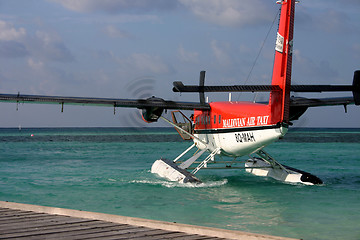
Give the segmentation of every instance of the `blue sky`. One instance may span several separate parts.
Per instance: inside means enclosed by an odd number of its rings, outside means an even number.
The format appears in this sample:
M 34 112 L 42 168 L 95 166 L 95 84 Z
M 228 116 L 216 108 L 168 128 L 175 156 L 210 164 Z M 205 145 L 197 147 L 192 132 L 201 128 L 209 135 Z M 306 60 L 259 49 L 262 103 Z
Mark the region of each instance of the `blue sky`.
M 199 101 L 196 94 L 176 94 L 171 91 L 173 81 L 180 80 L 188 84 L 197 84 L 200 70 L 206 70 L 206 84 L 269 84 L 271 79 L 277 21 L 271 29 L 272 23 L 276 18 L 279 7 L 273 0 L 113 0 L 61 0 L 0 0 L 0 92 L 7 93 L 101 97 L 130 98 L 152 95 L 174 100 L 189 101 Z M 354 70 L 360 69 L 360 0 L 339 1 L 327 0 L 302 0 L 296 7 L 294 43 L 293 84 L 351 84 Z M 137 119 L 137 109 L 117 109 L 115 116 L 111 108 L 75 106 L 65 106 L 63 114 L 57 105 L 16 104 L 0 103 L 1 116 L 0 127 L 30 127 L 95 126 L 138 126 L 143 124 Z M 360 127 L 360 108 L 350 105 L 346 115 L 342 106 L 310 109 L 295 125 L 302 127 Z M 210 101 L 227 100 L 227 94 L 208 94 Z M 253 100 L 254 94 L 236 94 L 232 99 Z M 270 33 L 251 74 L 251 69 L 269 29 Z M 320 94 L 310 94 L 304 96 L 316 97 Z M 259 95 L 257 99 L 262 100 L 267 97 Z M 162 123 L 153 126 L 166 126 Z M 332 95 L 322 94 L 324 98 Z

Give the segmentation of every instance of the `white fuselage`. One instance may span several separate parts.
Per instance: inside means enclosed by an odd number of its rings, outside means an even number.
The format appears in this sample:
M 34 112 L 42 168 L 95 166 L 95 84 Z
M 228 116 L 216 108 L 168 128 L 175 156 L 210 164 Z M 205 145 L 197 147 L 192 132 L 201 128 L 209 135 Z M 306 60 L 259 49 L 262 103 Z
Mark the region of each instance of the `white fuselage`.
M 238 157 L 250 154 L 272 143 L 280 138 L 286 134 L 288 129 L 285 127 L 275 127 L 277 128 L 260 129 L 241 131 L 241 128 L 233 129 L 227 129 L 227 131 L 222 131 L 216 134 L 216 130 L 211 131 L 211 133 L 197 133 L 193 134 L 199 139 L 194 138 L 194 142 L 199 149 L 207 149 L 211 152 L 215 150 L 216 148 L 220 148 L 219 154 L 234 157 Z

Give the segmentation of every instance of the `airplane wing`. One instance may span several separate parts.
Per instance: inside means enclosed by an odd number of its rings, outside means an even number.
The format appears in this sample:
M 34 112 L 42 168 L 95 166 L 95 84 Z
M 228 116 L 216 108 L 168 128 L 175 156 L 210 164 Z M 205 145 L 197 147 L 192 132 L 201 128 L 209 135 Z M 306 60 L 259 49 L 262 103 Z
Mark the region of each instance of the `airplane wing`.
M 298 120 L 300 116 L 302 116 L 309 107 L 333 106 L 338 105 L 343 105 L 345 109 L 345 112 L 347 112 L 347 105 L 352 104 L 359 105 L 355 103 L 354 97 L 345 97 L 323 98 L 311 98 L 295 97 L 291 97 L 290 100 L 290 108 L 289 119 L 290 121 L 297 120 Z
M 355 104 L 354 98 L 352 97 L 345 97 L 325 98 L 308 98 L 296 97 L 292 97 L 290 101 L 290 107 L 312 107 L 325 106 L 344 105 Z
M 296 92 L 325 92 L 344 91 L 348 91 L 352 92 L 353 97 L 343 97 L 321 98 L 314 98 L 292 97 L 290 99 L 290 110 L 289 117 L 290 121 L 299 119 L 300 116 L 310 107 L 328 106 L 343 105 L 345 109 L 345 112 L 347 112 L 347 105 L 351 104 L 360 105 L 360 69 L 354 72 L 353 84 L 351 85 L 333 86 L 335 85 L 299 85 L 291 86 L 291 91 Z
M 203 110 L 209 110 L 210 108 L 209 103 L 202 104 L 194 102 L 178 102 L 166 100 L 159 98 L 153 97 L 146 99 L 128 99 L 106 98 L 73 97 L 55 96 L 34 95 L 12 94 L 0 94 L 0 101 L 4 102 L 33 103 L 50 103 L 81 105 L 94 105 L 101 106 L 120 107 L 137 108 L 141 109 L 151 107 L 160 107 L 166 109 L 192 110 L 196 109 Z
M 352 85 L 290 85 L 290 92 L 320 92 L 352 92 L 353 97 L 343 98 L 329 98 L 319 99 L 297 98 L 292 98 L 290 106 L 305 107 L 325 106 L 336 105 L 346 105 L 351 104 L 360 105 L 360 70 L 354 71 L 354 76 Z M 205 86 L 204 81 L 200 81 L 200 83 L 198 86 L 194 85 L 184 85 L 182 82 L 178 81 L 173 83 L 173 92 L 198 92 L 203 94 L 205 92 L 265 92 L 278 91 L 282 89 L 277 85 L 243 85 L 221 86 Z M 199 78 L 203 79 L 205 73 Z
M 69 97 L 59 96 L 30 95 L 14 94 L 0 94 L 0 101 L 23 103 L 25 102 L 36 103 L 53 103 L 61 104 L 63 109 L 64 104 L 91 105 L 118 107 L 138 108 L 142 110 L 144 120 L 148 122 L 156 122 L 161 115 L 164 109 L 191 110 L 210 110 L 210 105 L 204 101 L 204 92 L 255 92 L 278 91 L 281 89 L 276 85 L 245 85 L 223 86 L 204 86 L 205 75 L 205 71 L 200 72 L 200 80 L 198 86 L 190 85 L 185 86 L 182 82 L 174 82 L 173 92 L 199 92 L 200 102 L 181 102 L 165 100 L 160 98 L 153 97 L 146 99 L 128 99 L 106 98 Z M 344 105 L 346 110 L 346 106 L 350 104 L 360 105 L 360 70 L 354 72 L 354 79 L 352 85 L 292 85 L 289 91 L 296 92 L 320 92 L 351 91 L 354 97 L 330 98 L 321 98 L 323 99 L 292 97 L 290 100 L 290 120 L 296 120 L 310 107 L 340 105 Z
M 352 85 L 291 85 L 290 90 L 292 92 L 352 92 L 352 97 L 317 98 L 290 97 L 290 106 L 289 121 L 296 120 L 310 107 L 344 105 L 346 113 L 347 109 L 347 105 L 351 104 L 360 105 L 360 70 L 355 71 Z M 221 86 L 205 86 L 204 83 L 205 73 L 203 70 L 200 75 L 200 82 L 198 86 L 194 85 L 185 85 L 179 81 L 173 83 L 173 92 L 199 92 L 200 96 L 200 102 L 204 102 L 204 92 L 268 92 L 281 90 L 278 85 L 243 85 Z
M 135 108 L 142 109 L 142 114 L 145 121 L 150 122 L 154 122 L 158 120 L 162 113 L 164 109 L 192 110 L 196 109 L 199 110 L 210 110 L 210 105 L 207 103 L 185 102 L 181 102 L 165 100 L 160 98 L 153 97 L 146 99 L 128 99 L 106 98 L 73 97 L 55 96 L 33 95 L 24 95 L 20 94 L 0 94 L 0 102 L 33 103 L 60 104 L 62 105 L 62 112 L 64 104 L 79 105 L 88 105 L 116 107 L 120 107 Z

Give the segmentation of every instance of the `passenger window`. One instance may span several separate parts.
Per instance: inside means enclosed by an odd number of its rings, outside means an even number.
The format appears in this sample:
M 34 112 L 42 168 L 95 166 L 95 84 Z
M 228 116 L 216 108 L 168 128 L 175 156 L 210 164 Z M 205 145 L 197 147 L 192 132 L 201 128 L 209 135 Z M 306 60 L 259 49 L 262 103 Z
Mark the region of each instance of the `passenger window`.
M 219 125 L 221 122 L 221 115 L 219 115 Z
M 214 124 L 216 124 L 216 115 L 214 115 Z

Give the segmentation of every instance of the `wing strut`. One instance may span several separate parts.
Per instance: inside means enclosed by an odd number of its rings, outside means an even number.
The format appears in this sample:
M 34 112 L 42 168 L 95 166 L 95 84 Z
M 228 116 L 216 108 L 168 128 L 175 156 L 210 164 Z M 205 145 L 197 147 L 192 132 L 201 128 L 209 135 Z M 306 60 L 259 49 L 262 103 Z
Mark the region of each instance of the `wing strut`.
M 200 73 L 199 86 L 199 94 L 200 102 L 201 104 L 205 104 L 205 97 L 204 90 L 205 74 L 206 72 L 205 71 L 201 71 Z

